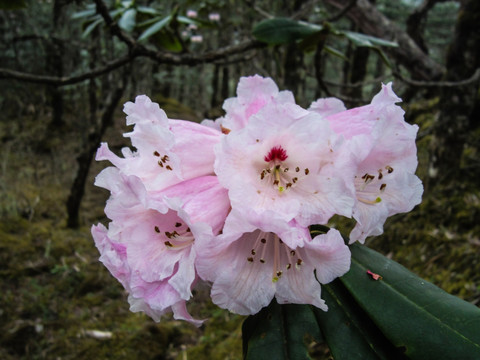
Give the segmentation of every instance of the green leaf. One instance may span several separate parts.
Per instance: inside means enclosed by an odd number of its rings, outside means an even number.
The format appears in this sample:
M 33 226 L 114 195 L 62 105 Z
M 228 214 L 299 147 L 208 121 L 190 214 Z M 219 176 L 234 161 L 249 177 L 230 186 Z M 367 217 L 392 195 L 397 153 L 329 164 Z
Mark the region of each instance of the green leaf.
M 154 35 L 151 41 L 158 46 L 172 52 L 180 52 L 184 49 L 181 43 L 174 33 L 167 28 L 164 28 Z
M 158 15 L 159 13 L 159 11 L 154 8 L 150 7 L 142 6 L 138 6 L 137 8 L 138 12 L 151 15 Z
M 327 285 L 322 285 L 322 297 L 328 306 L 328 311 L 323 311 L 317 308 L 312 307 L 326 342 L 328 345 L 335 360 L 374 360 L 383 359 L 387 360 L 398 359 L 403 359 L 403 354 L 399 349 L 395 349 L 366 314 L 359 306 L 338 279 Z
M 163 28 L 170 22 L 172 18 L 171 15 L 168 16 L 160 20 L 149 27 L 142 33 L 138 39 L 140 41 L 146 39 L 152 35 L 158 32 Z
M 91 16 L 95 14 L 96 13 L 96 9 L 86 9 L 88 10 L 83 10 L 75 13 L 70 17 L 73 19 L 79 19 Z
M 249 317 L 245 320 L 242 328 L 243 340 L 243 349 L 244 359 L 250 360 L 261 359 L 272 359 L 279 360 L 288 359 L 305 360 L 310 359 L 308 352 L 308 343 L 315 339 L 318 342 L 322 342 L 321 335 L 310 306 L 297 304 L 279 305 L 274 299 L 269 306 L 263 309 L 258 313 Z
M 352 256 L 351 270 L 341 278 L 342 282 L 360 305 L 383 333 L 392 343 L 395 347 L 405 349 L 405 354 L 412 359 L 480 359 L 480 309 L 475 306 L 445 292 L 437 287 L 418 277 L 399 264 L 364 246 L 355 244 L 351 246 Z M 377 281 L 367 274 L 367 270 L 382 276 L 382 279 Z
M 124 12 L 123 13 L 119 21 L 118 22 L 119 27 L 128 32 L 131 32 L 134 28 L 136 24 L 136 15 L 137 11 L 133 8 L 129 8 Z
M 97 26 L 101 23 L 103 22 L 103 18 L 99 18 L 97 19 L 88 25 L 82 34 L 82 38 L 86 38 L 95 28 Z
M 360 33 L 356 32 L 346 31 L 341 31 L 338 33 L 343 35 L 350 40 L 357 46 L 370 47 L 382 46 L 393 47 L 398 47 L 397 43 L 378 38 Z
M 272 19 L 267 19 L 262 21 L 255 26 L 253 30 L 253 36 L 263 42 L 274 45 L 289 43 L 295 41 L 304 39 L 313 34 L 318 33 L 323 30 L 322 26 L 314 24 L 298 21 L 287 18 L 276 18 Z
M 329 46 L 325 45 L 323 49 L 328 53 L 332 55 L 340 58 L 343 60 L 348 62 L 349 61 L 347 57 L 342 53 L 336 49 Z

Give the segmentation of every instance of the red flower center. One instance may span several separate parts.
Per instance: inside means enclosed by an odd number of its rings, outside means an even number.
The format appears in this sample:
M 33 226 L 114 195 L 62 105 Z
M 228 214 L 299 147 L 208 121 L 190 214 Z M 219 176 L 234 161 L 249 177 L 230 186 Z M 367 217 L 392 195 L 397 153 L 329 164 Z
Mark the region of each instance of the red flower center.
M 285 149 L 284 149 L 280 146 L 274 146 L 274 147 L 270 149 L 269 153 L 264 157 L 265 162 L 270 162 L 276 160 L 282 161 L 287 160 L 288 156 Z

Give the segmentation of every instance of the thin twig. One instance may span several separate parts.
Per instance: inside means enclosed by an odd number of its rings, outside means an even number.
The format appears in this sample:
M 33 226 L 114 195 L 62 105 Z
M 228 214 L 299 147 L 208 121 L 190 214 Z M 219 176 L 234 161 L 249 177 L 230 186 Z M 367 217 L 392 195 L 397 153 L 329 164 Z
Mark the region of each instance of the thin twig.
M 357 0 L 351 0 L 345 7 L 341 9 L 338 13 L 327 19 L 325 20 L 328 22 L 333 22 L 338 20 L 343 17 L 346 13 L 356 5 Z

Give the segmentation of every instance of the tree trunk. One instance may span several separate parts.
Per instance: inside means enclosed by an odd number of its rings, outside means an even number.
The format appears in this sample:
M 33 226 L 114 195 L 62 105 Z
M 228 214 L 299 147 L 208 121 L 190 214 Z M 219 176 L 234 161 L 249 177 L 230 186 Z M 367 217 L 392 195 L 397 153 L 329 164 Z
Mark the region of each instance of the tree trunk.
M 88 138 L 87 144 L 84 145 L 83 150 L 77 158 L 78 168 L 77 173 L 71 188 L 69 197 L 67 201 L 67 216 L 68 214 L 67 225 L 70 228 L 77 228 L 79 225 L 79 211 L 82 199 L 84 194 L 86 181 L 92 160 L 106 129 L 110 126 L 113 121 L 114 112 L 123 94 L 126 83 L 125 78 L 121 84 L 111 95 L 109 99 L 107 99 L 105 109 L 101 117 L 100 125 L 92 132 Z
M 433 129 L 435 140 L 432 156 L 433 175 L 437 175 L 435 181 L 449 181 L 454 178 L 461 179 L 463 169 L 468 168 L 465 163 L 462 167 L 462 154 L 469 138 L 479 128 L 480 96 L 480 85 L 478 81 L 474 84 L 460 87 L 442 87 L 440 102 L 440 114 Z M 480 2 L 476 0 L 467 0 L 461 5 L 453 39 L 447 54 L 447 81 L 459 81 L 471 77 L 480 66 Z M 472 172 L 467 169 L 467 175 L 472 177 Z M 479 144 L 472 144 L 478 151 Z
M 422 50 L 408 34 L 397 26 L 379 11 L 367 0 L 357 0 L 356 5 L 347 12 L 346 16 L 350 18 L 358 27 L 364 33 L 373 36 L 397 42 L 399 46 L 395 48 L 384 48 L 397 62 L 403 66 L 410 72 L 412 77 L 421 80 L 435 80 L 441 78 L 444 71 L 443 67 L 434 61 L 426 54 Z M 325 2 L 341 10 L 350 3 L 350 0 L 325 0 Z

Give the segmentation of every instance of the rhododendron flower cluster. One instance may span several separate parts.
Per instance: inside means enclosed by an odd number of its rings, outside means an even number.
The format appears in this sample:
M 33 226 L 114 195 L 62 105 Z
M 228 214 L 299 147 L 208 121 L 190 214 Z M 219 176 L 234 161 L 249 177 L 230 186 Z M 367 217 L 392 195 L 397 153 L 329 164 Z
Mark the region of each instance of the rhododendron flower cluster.
M 115 166 L 104 169 L 96 178 L 96 184 L 109 190 L 111 194 L 104 211 L 110 220 L 108 228 L 101 224 L 92 227 L 92 233 L 103 263 L 128 291 L 131 311 L 143 311 L 158 321 L 163 314 L 171 312 L 176 319 L 184 319 L 198 325 L 203 321 L 192 318 L 185 305 L 192 298 L 192 290 L 199 280 L 210 283 L 212 301 L 221 307 L 242 315 L 254 314 L 275 299 L 280 303 L 312 304 L 326 311 L 327 306 L 321 297 L 321 286 L 346 273 L 350 266 L 350 250 L 337 229 L 311 237 L 310 226 L 317 224 L 326 225 L 334 214 L 352 218 L 357 222 L 350 235 L 350 242 L 364 242 L 367 236 L 382 234 L 384 221 L 393 214 L 409 211 L 420 202 L 423 188 L 415 172 L 417 164 L 415 140 L 418 126 L 407 124 L 391 84 L 384 85 L 369 105 L 347 110 L 341 101 L 334 98 L 318 99 L 307 110 L 297 105 L 291 92 L 281 91 L 271 79 L 254 76 L 240 79 L 236 97 L 225 100 L 223 117 L 198 123 L 169 119 L 163 110 L 146 96 L 138 96 L 135 101 L 126 103 L 127 125 L 133 125 L 133 131 L 124 135 L 130 138 L 135 150 L 124 148 L 121 157 L 114 154 L 105 143 L 100 146 L 96 159 L 109 161 Z

